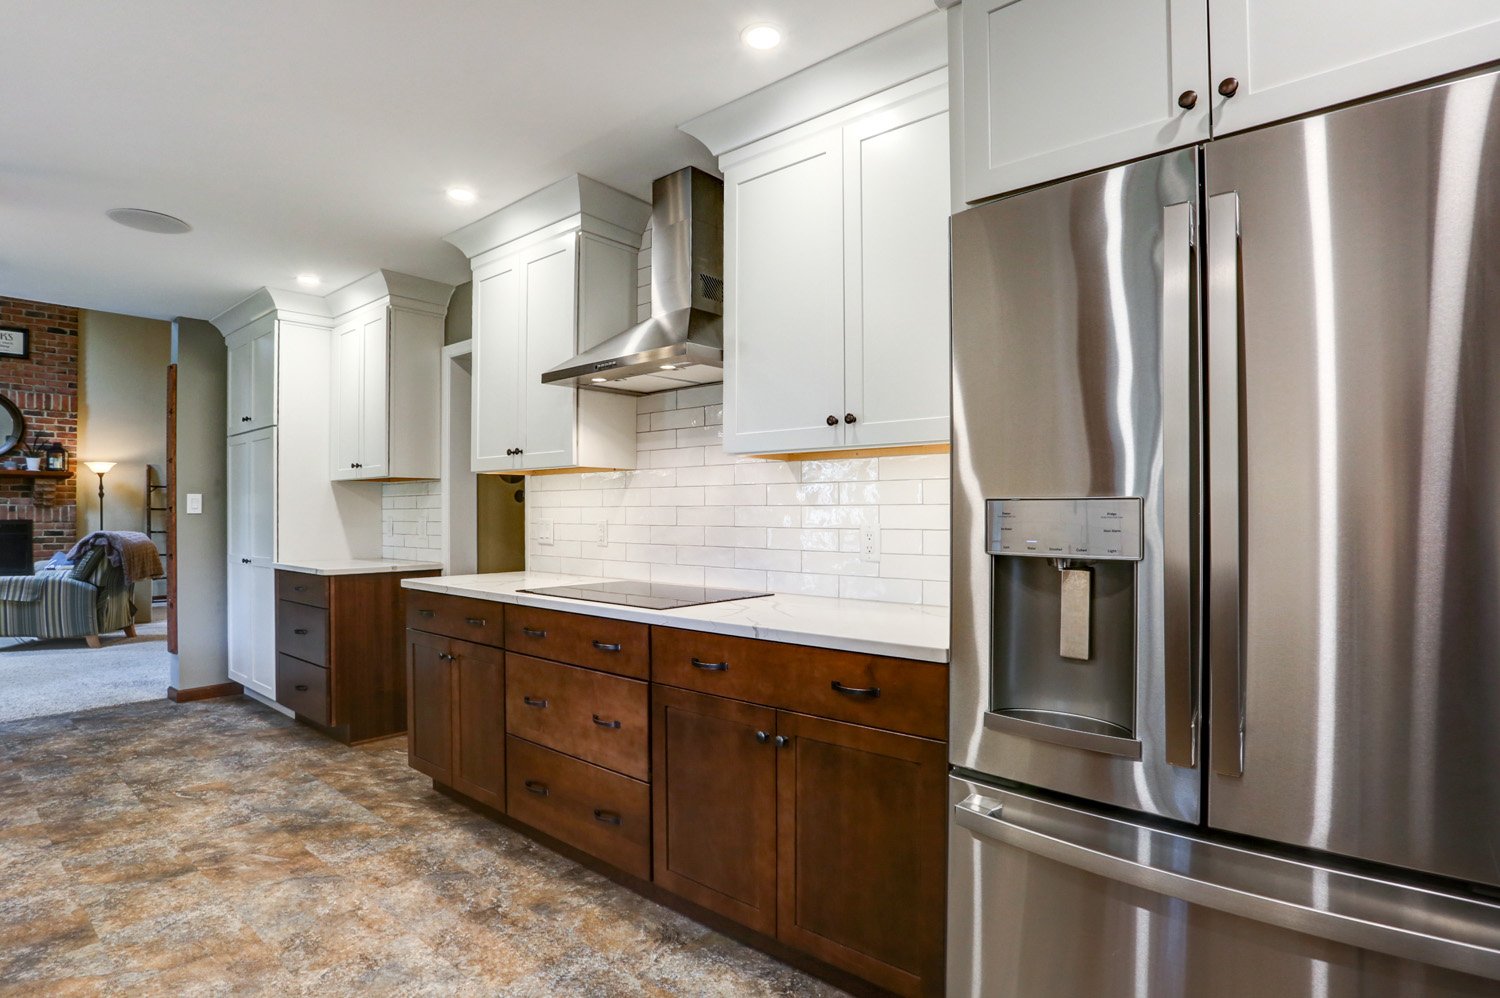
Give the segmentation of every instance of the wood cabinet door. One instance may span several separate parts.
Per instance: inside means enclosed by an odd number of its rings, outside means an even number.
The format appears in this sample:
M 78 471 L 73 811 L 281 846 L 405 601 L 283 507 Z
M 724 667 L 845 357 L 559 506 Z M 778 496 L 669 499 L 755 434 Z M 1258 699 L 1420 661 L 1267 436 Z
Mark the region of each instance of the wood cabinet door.
M 462 793 L 502 811 L 505 807 L 505 654 L 498 649 L 453 640 L 449 645 L 452 654 L 453 696 L 452 787 Z
M 777 753 L 778 939 L 901 995 L 941 995 L 944 963 L 945 819 L 946 744 L 783 711 L 776 716 L 777 734 L 786 740 Z
M 528 252 L 524 262 L 523 355 L 513 389 L 521 398 L 523 429 L 521 468 L 542 469 L 566 467 L 576 464 L 576 388 L 542 384 L 541 374 L 575 355 L 577 340 L 577 234 L 572 233 L 541 244 Z
M 1494 61 L 1500 54 L 1500 5 L 1493 0 L 1449 0 L 1427 4 L 1381 4 L 1375 9 L 1365 0 L 1255 0 L 1208 0 L 1212 37 L 1213 131 L 1218 136 L 1315 111 Z M 1216 90 L 1226 79 L 1235 81 L 1233 96 L 1225 97 Z
M 654 882 L 691 901 L 770 936 L 776 928 L 776 787 L 775 712 L 771 709 L 658 686 L 653 691 L 653 732 Z
M 1209 139 L 1208 9 L 1203 0 L 1131 0 L 1104 4 L 1093 0 L 969 0 L 962 5 L 964 198 L 970 202 Z M 1178 105 L 1190 91 L 1195 96 L 1189 108 Z
M 724 447 L 730 453 L 778 453 L 837 448 L 844 443 L 844 267 L 842 134 L 835 128 L 725 166 L 725 382 Z
M 417 631 L 407 630 L 408 721 L 408 764 L 441 784 L 452 786 L 453 686 L 449 639 Z
M 335 328 L 332 335 L 330 457 L 330 476 L 332 480 L 351 480 L 359 477 L 357 465 L 360 459 L 360 423 L 362 412 L 363 337 L 360 323 L 351 320 Z
M 522 443 L 520 382 L 522 289 L 519 257 L 512 257 L 474 270 L 472 375 L 471 382 L 472 456 L 471 467 L 474 472 L 507 471 L 519 467 L 519 458 L 513 453 Z
M 940 77 L 928 89 L 844 127 L 845 271 L 845 412 L 845 444 L 851 447 L 904 445 L 946 442 L 949 438 L 949 391 L 950 369 L 948 234 L 950 198 L 948 104 L 946 87 Z
M 383 478 L 389 476 L 389 341 L 390 309 L 386 306 L 376 306 L 363 313 L 360 322 L 361 352 L 360 376 L 361 386 L 358 426 L 359 465 L 358 478 Z

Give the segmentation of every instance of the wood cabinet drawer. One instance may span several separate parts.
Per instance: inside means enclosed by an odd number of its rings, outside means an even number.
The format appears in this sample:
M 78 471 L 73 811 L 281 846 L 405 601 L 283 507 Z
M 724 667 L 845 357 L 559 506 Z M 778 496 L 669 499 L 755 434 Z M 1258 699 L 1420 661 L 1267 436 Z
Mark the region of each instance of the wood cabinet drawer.
M 329 577 L 300 572 L 276 571 L 276 587 L 278 600 L 285 600 L 317 607 L 327 608 L 329 604 Z
M 286 600 L 280 600 L 277 605 L 275 628 L 276 632 L 276 649 L 278 653 L 292 656 L 318 666 L 327 666 L 328 626 L 328 610 Z
M 652 679 L 659 683 L 816 716 L 825 717 L 937 739 L 947 738 L 947 666 L 938 664 L 662 627 L 652 628 Z
M 640 878 L 650 878 L 650 790 L 649 785 L 534 744 L 512 735 L 506 738 L 507 812 L 510 816 Z
M 507 656 L 506 697 L 506 731 L 511 734 L 641 780 L 649 780 L 649 684 L 574 666 L 559 664 L 512 653 Z
M 406 622 L 409 628 L 425 632 L 445 635 L 480 644 L 503 648 L 504 628 L 504 604 L 485 600 L 431 593 L 418 590 L 405 590 Z
M 648 625 L 596 616 L 513 605 L 506 612 L 506 650 L 576 665 L 581 665 L 639 679 L 649 676 L 650 632 Z
M 291 709 L 299 715 L 325 725 L 331 724 L 328 694 L 328 674 L 327 669 L 284 653 L 277 653 L 276 698 L 277 702 Z

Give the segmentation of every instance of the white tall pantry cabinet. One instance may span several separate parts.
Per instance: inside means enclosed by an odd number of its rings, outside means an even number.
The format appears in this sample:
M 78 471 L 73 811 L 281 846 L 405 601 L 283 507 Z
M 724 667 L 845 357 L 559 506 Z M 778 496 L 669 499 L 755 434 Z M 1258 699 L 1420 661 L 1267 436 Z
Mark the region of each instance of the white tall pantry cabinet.
M 378 489 L 328 481 L 331 315 L 323 298 L 264 288 L 213 320 L 225 337 L 229 363 L 226 519 L 228 558 L 227 626 L 229 677 L 252 693 L 275 700 L 274 620 L 275 608 L 274 564 L 284 561 L 379 557 L 381 500 Z M 206 503 L 204 516 L 215 511 Z

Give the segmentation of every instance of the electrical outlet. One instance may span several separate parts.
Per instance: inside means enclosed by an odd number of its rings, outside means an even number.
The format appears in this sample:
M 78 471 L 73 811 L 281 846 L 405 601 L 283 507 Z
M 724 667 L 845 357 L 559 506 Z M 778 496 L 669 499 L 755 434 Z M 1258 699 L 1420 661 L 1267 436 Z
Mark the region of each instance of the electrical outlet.
M 602 520 L 597 523 L 596 530 L 596 545 L 602 547 L 607 547 L 609 544 L 609 525 L 607 521 Z
M 880 558 L 879 528 L 867 527 L 861 530 L 861 544 L 862 560 L 870 562 L 878 562 Z
M 554 544 L 554 525 L 552 520 L 537 520 L 534 524 L 534 535 L 536 542 L 540 545 L 545 545 L 549 546 Z
M 186 494 L 186 514 L 201 514 L 203 506 L 203 498 L 202 494 L 192 493 Z

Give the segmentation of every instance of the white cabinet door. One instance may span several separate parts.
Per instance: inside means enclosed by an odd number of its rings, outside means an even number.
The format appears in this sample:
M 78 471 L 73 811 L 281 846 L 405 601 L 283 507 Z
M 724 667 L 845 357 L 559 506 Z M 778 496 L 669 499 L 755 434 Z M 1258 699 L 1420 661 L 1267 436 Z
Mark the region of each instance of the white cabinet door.
M 231 560 L 246 564 L 270 565 L 275 561 L 275 516 L 276 512 L 275 475 L 275 429 L 266 429 L 236 436 L 228 442 L 228 549 Z
M 362 391 L 364 368 L 363 356 L 364 340 L 362 326 L 358 321 L 349 321 L 335 328 L 332 335 L 332 363 L 330 449 L 330 477 L 334 480 L 347 480 L 359 477 L 361 422 L 363 411 Z
M 227 433 L 232 435 L 268 427 L 275 424 L 275 365 L 276 319 L 266 316 L 252 325 L 232 334 L 228 343 Z
M 852 447 L 943 442 L 949 437 L 949 313 L 948 224 L 950 205 L 947 91 L 937 89 L 857 121 L 844 128 L 846 366 L 845 379 L 845 445 Z
M 522 439 L 521 406 L 518 377 L 521 354 L 521 259 L 511 258 L 477 269 L 474 275 L 472 385 L 472 470 L 476 472 L 506 471 L 518 467 L 519 458 L 514 454 Z
M 1494 61 L 1500 54 L 1500 4 L 1494 0 L 1436 0 L 1426 3 L 1369 2 L 1365 0 L 1254 0 L 1211 0 L 1214 133 L 1220 135 L 1294 116 Z M 1226 99 L 1216 89 L 1233 80 L 1234 94 Z
M 252 420 L 248 427 L 255 429 L 269 427 L 276 424 L 276 386 L 277 382 L 276 361 L 276 328 L 273 322 L 268 330 L 255 337 L 251 344 L 252 374 Z
M 577 234 L 570 234 L 528 251 L 524 264 L 523 351 L 520 368 L 523 429 L 521 467 L 529 470 L 575 466 L 576 418 L 576 388 L 542 384 L 540 374 L 576 355 L 577 303 Z
M 275 601 L 274 570 L 268 566 L 246 565 L 232 559 L 228 567 L 227 657 L 229 678 L 266 697 L 275 698 L 275 666 L 274 627 Z
M 253 409 L 253 343 L 247 340 L 230 346 L 228 352 L 227 433 L 231 435 L 244 432 L 251 427 L 254 418 Z
M 967 0 L 962 6 L 964 121 L 964 198 L 973 201 L 1197 142 L 1209 138 L 1208 12 L 1203 0 Z M 1225 6 L 1246 6 L 1246 0 L 1225 0 Z M 1195 97 L 1191 107 L 1180 106 L 1190 91 Z M 1276 0 L 1290 8 L 1296 0 Z
M 775 453 L 834 448 L 843 443 L 844 301 L 842 133 L 835 129 L 770 150 L 725 169 L 726 246 L 725 449 L 732 453 Z
M 251 537 L 254 497 L 252 484 L 254 475 L 251 465 L 251 450 L 248 435 L 239 435 L 227 441 L 227 552 L 231 563 L 248 563 L 249 553 L 253 545 Z
M 227 604 L 226 630 L 227 646 L 227 669 L 229 678 L 248 687 L 252 685 L 254 646 L 251 623 L 253 618 L 252 595 L 252 568 L 244 564 L 232 551 L 227 566 L 226 600 Z
M 358 470 L 359 478 L 385 478 L 389 473 L 389 455 L 388 436 L 389 402 L 388 360 L 389 352 L 389 309 L 383 305 L 369 311 L 361 320 L 361 392 Z

